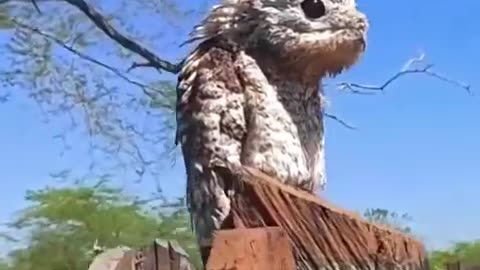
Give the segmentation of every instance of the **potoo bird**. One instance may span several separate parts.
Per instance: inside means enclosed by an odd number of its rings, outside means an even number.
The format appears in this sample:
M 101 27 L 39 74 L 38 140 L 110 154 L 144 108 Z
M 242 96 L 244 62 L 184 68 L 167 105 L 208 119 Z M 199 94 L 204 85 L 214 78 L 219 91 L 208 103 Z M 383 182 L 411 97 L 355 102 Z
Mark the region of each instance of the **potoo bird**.
M 229 213 L 231 188 L 225 184 L 220 168 L 234 168 L 244 165 L 255 168 L 284 183 L 313 192 L 326 184 L 325 166 L 323 113 L 325 104 L 320 80 L 327 76 L 335 76 L 354 64 L 366 49 L 367 17 L 358 10 L 354 0 L 223 0 L 220 4 L 212 8 L 208 15 L 193 31 L 191 41 L 199 41 L 198 45 L 185 60 L 179 76 L 177 88 L 177 143 L 181 144 L 187 175 L 187 202 L 203 258 L 207 258 L 212 240 L 212 232 L 219 228 Z

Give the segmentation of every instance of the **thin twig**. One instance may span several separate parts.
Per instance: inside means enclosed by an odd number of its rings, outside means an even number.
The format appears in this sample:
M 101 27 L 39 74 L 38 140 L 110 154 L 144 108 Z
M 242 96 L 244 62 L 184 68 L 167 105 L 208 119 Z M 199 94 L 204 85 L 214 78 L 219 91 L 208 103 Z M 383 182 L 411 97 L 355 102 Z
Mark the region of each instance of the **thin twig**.
M 130 38 L 129 38 L 122 34 L 111 25 L 100 12 L 95 9 L 94 7 L 82 0 L 63 0 L 81 11 L 103 32 L 109 37 L 115 41 L 123 47 L 131 51 L 136 53 L 144 58 L 151 66 L 156 68 L 160 70 L 164 70 L 171 73 L 177 74 L 180 70 L 181 63 L 175 64 L 162 59 L 155 54 L 151 51 Z
M 153 67 L 153 65 L 149 62 L 144 63 L 140 63 L 134 62 L 127 70 L 127 72 L 129 72 L 137 68 L 142 67 Z
M 31 0 L 32 3 L 34 7 L 39 14 L 43 14 L 42 13 L 36 1 L 37 0 Z
M 411 74 L 416 74 L 421 73 L 435 78 L 465 90 L 470 94 L 472 94 L 471 89 L 471 85 L 464 83 L 460 81 L 449 78 L 434 71 L 432 72 L 433 64 L 429 64 L 422 68 L 412 68 L 413 64 L 420 63 L 424 61 L 425 55 L 423 54 L 418 57 L 408 60 L 402 69 L 388 79 L 381 85 L 371 85 L 354 83 L 344 82 L 337 83 L 337 87 L 341 90 L 348 90 L 353 93 L 358 94 L 372 94 L 376 91 L 383 91 L 391 84 L 400 78 L 406 75 Z
M 113 73 L 122 79 L 129 83 L 139 87 L 146 95 L 153 99 L 157 99 L 156 93 L 163 95 L 162 91 L 153 87 L 147 85 L 132 79 L 126 76 L 119 70 L 94 58 L 79 51 L 71 46 L 68 45 L 58 38 L 39 29 L 33 26 L 28 25 L 18 21 L 19 20 L 12 19 L 12 22 L 19 27 L 23 28 L 28 30 L 52 41 L 72 53 L 85 60 L 95 64 Z
M 400 71 L 395 74 L 388 79 L 381 85 L 370 85 L 354 83 L 344 82 L 337 83 L 337 87 L 341 90 L 348 90 L 350 93 L 366 95 L 370 95 L 374 94 L 378 91 L 383 91 L 391 84 L 397 80 L 401 77 L 410 74 L 414 74 L 419 73 L 427 75 L 461 88 L 465 90 L 470 94 L 472 94 L 470 85 L 447 77 L 436 72 L 432 71 L 433 64 L 428 64 L 421 68 L 414 68 L 413 65 L 423 63 L 425 59 L 425 54 L 421 54 L 417 57 L 415 57 L 408 60 Z M 325 117 L 327 117 L 336 121 L 345 127 L 352 129 L 356 129 L 344 121 L 338 118 L 337 116 L 324 113 Z
M 137 54 L 144 58 L 150 65 L 143 65 L 156 68 L 158 70 L 163 70 L 175 74 L 179 73 L 182 63 L 183 62 L 176 63 L 172 63 L 159 57 L 153 52 L 137 42 L 116 30 L 114 26 L 112 26 L 104 16 L 92 6 L 83 0 L 56 0 L 59 1 L 64 1 L 78 9 L 88 17 L 97 28 L 124 48 Z M 0 0 L 0 4 L 4 4 L 15 0 Z M 39 0 L 23 0 L 34 2 Z
M 356 130 L 357 129 L 353 126 L 349 124 L 343 120 L 336 116 L 325 112 L 324 115 L 324 116 L 333 120 L 337 122 L 343 126 L 347 128 L 352 130 Z

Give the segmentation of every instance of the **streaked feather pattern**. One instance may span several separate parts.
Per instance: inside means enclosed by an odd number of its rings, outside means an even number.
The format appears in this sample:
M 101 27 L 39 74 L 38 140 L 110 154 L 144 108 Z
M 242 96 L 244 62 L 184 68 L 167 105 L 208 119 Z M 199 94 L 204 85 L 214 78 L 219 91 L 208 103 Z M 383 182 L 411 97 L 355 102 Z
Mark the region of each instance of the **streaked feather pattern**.
M 187 175 L 187 202 L 204 261 L 208 256 L 213 232 L 220 228 L 229 214 L 231 186 L 222 175 L 223 168 L 233 169 L 244 164 L 256 168 L 284 183 L 313 192 L 326 185 L 323 115 L 324 96 L 319 82 L 325 76 L 338 74 L 354 64 L 365 49 L 365 40 L 368 23 L 365 16 L 356 9 L 354 0 L 323 0 L 326 12 L 318 18 L 307 18 L 301 7 L 302 0 L 223 0 L 219 5 L 215 6 L 201 23 L 195 27 L 187 43 L 195 41 L 201 42 L 186 59 L 179 76 L 177 88 L 177 127 L 176 142 L 181 144 Z

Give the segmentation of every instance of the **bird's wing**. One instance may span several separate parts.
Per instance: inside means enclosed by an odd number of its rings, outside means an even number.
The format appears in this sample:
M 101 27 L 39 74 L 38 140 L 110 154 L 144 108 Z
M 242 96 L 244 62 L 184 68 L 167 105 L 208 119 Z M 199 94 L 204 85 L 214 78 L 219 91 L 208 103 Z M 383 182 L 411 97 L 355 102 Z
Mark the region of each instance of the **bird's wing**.
M 194 159 L 204 166 L 217 165 L 224 165 L 228 158 L 232 160 L 240 157 L 241 143 L 246 133 L 246 125 L 244 105 L 245 99 L 243 81 L 238 70 L 241 68 L 236 60 L 237 54 L 236 49 L 231 45 L 213 41 L 208 41 L 202 44 L 187 58 L 180 74 L 177 86 L 177 127 L 176 142 L 181 143 L 184 156 L 187 160 Z
M 242 80 L 238 75 L 238 67 L 236 61 L 236 52 L 233 47 L 213 41 L 205 41 L 186 60 L 180 75 L 177 87 L 177 132 L 176 139 L 181 145 L 187 173 L 187 203 L 193 215 L 201 215 L 200 211 L 206 211 L 203 216 L 213 215 L 215 211 L 224 211 L 223 203 L 226 191 L 225 184 L 218 171 L 215 171 L 215 167 L 228 167 L 232 164 L 240 162 L 243 140 L 246 134 L 246 124 L 244 106 L 244 89 Z

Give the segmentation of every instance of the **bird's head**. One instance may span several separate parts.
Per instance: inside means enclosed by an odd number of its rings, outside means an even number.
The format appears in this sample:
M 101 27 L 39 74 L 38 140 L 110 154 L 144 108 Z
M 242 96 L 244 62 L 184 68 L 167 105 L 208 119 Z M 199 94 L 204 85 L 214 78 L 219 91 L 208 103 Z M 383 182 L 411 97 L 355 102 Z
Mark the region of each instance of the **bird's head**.
M 200 38 L 206 38 L 221 36 L 232 40 L 244 46 L 248 50 L 277 59 L 286 67 L 303 72 L 311 72 L 321 75 L 335 75 L 354 64 L 366 49 L 366 36 L 368 28 L 368 21 L 365 15 L 358 10 L 354 0 L 223 0 L 219 5 L 214 7 L 202 23 L 195 28 L 194 35 Z

